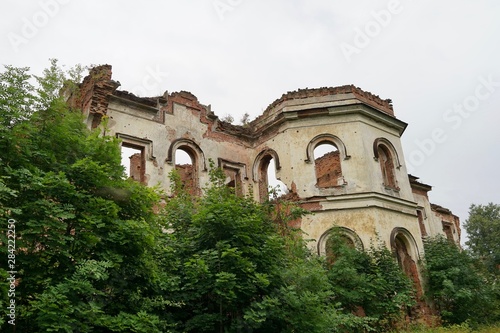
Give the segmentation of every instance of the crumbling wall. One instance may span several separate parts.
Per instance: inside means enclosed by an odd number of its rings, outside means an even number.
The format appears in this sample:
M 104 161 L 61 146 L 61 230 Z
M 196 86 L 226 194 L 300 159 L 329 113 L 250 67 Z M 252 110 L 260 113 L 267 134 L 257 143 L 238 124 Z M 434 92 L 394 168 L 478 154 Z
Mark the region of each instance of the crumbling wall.
M 186 192 L 192 195 L 199 195 L 199 190 L 196 173 L 193 164 L 184 164 L 180 165 L 176 165 L 176 169 L 178 173 L 183 187 Z
M 317 187 L 331 187 L 339 185 L 339 179 L 342 175 L 340 160 L 340 154 L 338 150 L 336 151 L 330 152 L 320 157 L 315 160 L 315 168 L 317 180 Z
M 139 182 L 144 182 L 145 174 L 145 165 L 143 155 L 142 153 L 135 153 L 129 157 L 130 161 L 129 172 L 130 179 L 131 178 Z
M 89 74 L 79 86 L 77 90 L 70 91 L 67 100 L 70 107 L 79 109 L 88 117 L 88 121 L 91 128 L 96 128 L 100 123 L 104 115 L 106 115 L 109 102 L 109 96 L 121 85 L 117 82 L 111 80 L 112 74 L 112 69 L 111 65 L 102 65 L 91 68 Z
M 435 217 L 436 223 L 441 225 L 443 233 L 449 240 L 455 242 L 458 246 L 460 243 L 461 231 L 459 218 L 455 215 L 448 209 L 441 206 L 435 204 L 431 204 L 432 211 Z

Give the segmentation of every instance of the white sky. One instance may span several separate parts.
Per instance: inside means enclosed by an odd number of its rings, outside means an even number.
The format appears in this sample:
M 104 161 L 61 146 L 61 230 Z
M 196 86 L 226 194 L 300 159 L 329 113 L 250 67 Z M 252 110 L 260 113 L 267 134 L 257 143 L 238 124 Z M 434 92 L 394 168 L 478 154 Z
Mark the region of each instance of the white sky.
M 253 0 L 162 1 L 44 0 L 34 1 L 2 0 L 0 4 L 0 63 L 28 67 L 38 74 L 49 64 L 48 59 L 55 58 L 69 67 L 79 63 L 85 65 L 109 63 L 113 66 L 113 78 L 121 82 L 121 88 L 143 95 L 158 95 L 166 91 L 188 90 L 197 96 L 202 104 L 212 104 L 212 110 L 219 116 L 230 114 L 238 121 L 246 111 L 254 118 L 283 93 L 300 88 L 353 84 L 393 102 L 396 116 L 409 124 L 402 140 L 407 164 L 411 173 L 435 188 L 430 194 L 431 201 L 449 208 L 464 221 L 471 203 L 499 203 L 500 135 L 500 2 L 492 0 L 465 1 L 361 0 L 357 1 Z

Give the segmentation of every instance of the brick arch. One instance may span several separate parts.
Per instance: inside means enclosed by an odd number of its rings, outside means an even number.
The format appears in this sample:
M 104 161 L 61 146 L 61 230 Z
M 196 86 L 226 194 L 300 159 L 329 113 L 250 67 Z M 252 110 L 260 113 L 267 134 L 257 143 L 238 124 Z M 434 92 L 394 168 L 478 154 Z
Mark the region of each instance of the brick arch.
M 393 251 L 396 247 L 396 240 L 398 239 L 402 241 L 413 260 L 418 261 L 420 256 L 417 244 L 413 235 L 405 228 L 401 227 L 397 227 L 392 230 L 390 238 L 390 244 Z
M 391 233 L 391 246 L 392 250 L 395 255 L 399 265 L 405 274 L 413 281 L 417 294 L 418 300 L 423 295 L 422 286 L 418 269 L 417 264 L 419 260 L 419 252 L 414 238 L 410 232 L 406 229 L 401 227 L 396 227 Z
M 339 232 L 343 236 L 347 238 L 352 242 L 356 249 L 363 251 L 364 247 L 363 243 L 361 239 L 356 232 L 346 227 L 340 226 L 336 226 L 329 229 L 322 234 L 319 239 L 317 243 L 317 250 L 319 255 L 326 255 L 326 244 L 328 239 L 333 232 Z
M 307 154 L 307 158 L 306 162 L 310 163 L 314 161 L 315 172 L 316 176 L 316 187 L 321 188 L 329 188 L 341 186 L 346 184 L 342 171 L 342 160 L 349 159 L 344 143 L 337 137 L 331 134 L 320 134 L 311 140 L 308 145 L 306 153 Z M 314 155 L 315 148 L 323 144 L 331 145 L 336 148 L 336 151 L 328 153 L 322 156 L 317 158 Z
M 178 148 L 182 149 L 188 153 L 192 159 L 194 164 L 199 165 L 203 171 L 207 170 L 205 158 L 204 154 L 198 144 L 191 140 L 180 138 L 182 139 L 177 139 L 172 142 L 168 150 L 166 162 L 170 164 L 175 165 L 175 153 Z
M 334 145 L 338 149 L 340 156 L 342 160 L 346 160 L 350 158 L 350 155 L 347 154 L 347 150 L 342 140 L 336 136 L 331 134 L 326 133 L 318 135 L 311 140 L 308 144 L 306 150 L 306 157 L 305 162 L 310 163 L 314 162 L 314 150 L 317 146 L 321 144 L 328 143 Z
M 259 187 L 259 197 L 261 201 L 266 201 L 263 199 L 268 197 L 268 185 L 267 170 L 271 159 L 274 159 L 276 172 L 281 169 L 279 157 L 275 150 L 267 148 L 261 151 L 256 157 L 253 164 L 252 171 L 252 175 L 253 181 L 258 183 Z
M 374 141 L 373 147 L 374 153 L 374 157 L 375 161 L 379 162 L 380 169 L 382 174 L 383 184 L 386 188 L 390 188 L 394 189 L 399 190 L 398 183 L 396 175 L 395 168 L 399 169 L 401 166 L 398 155 L 396 150 L 390 141 L 384 138 L 379 138 Z
M 379 157 L 379 146 L 381 145 L 389 151 L 393 158 L 395 163 L 396 168 L 400 169 L 401 165 L 400 160 L 397 151 L 394 146 L 388 139 L 380 137 L 380 138 L 375 139 L 374 143 L 373 144 L 373 149 L 374 159 L 378 161 Z
M 262 161 L 266 159 L 267 158 L 271 159 L 271 158 L 275 160 L 275 163 L 276 171 L 280 170 L 281 168 L 279 157 L 276 151 L 272 149 L 268 148 L 263 150 L 256 156 L 256 157 L 253 164 L 252 171 L 252 177 L 253 181 L 258 181 L 259 179 L 259 169 Z
M 206 171 L 205 159 L 202 149 L 194 142 L 187 139 L 177 139 L 172 142 L 167 153 L 167 163 L 173 165 L 180 177 L 185 190 L 193 195 L 199 195 L 201 190 L 200 187 L 200 170 Z M 191 157 L 192 164 L 185 164 L 181 165 L 176 163 L 175 158 L 176 151 L 180 149 L 187 153 Z

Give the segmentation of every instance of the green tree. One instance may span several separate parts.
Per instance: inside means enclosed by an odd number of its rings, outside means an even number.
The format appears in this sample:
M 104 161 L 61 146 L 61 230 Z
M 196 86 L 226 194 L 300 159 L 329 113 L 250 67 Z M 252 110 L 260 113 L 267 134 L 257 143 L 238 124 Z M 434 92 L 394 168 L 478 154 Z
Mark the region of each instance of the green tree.
M 468 239 L 466 243 L 472 254 L 484 262 L 490 271 L 498 275 L 500 272 L 499 268 L 500 264 L 500 205 L 490 203 L 487 205 L 471 205 L 469 209 L 469 218 L 465 221 L 464 226 Z
M 372 244 L 368 251 L 362 251 L 355 248 L 339 233 L 333 232 L 327 243 L 327 253 L 329 253 L 328 268 L 328 277 L 332 287 L 335 300 L 339 302 L 345 313 L 356 313 L 364 315 L 369 321 L 369 327 L 378 331 L 391 330 L 404 316 L 407 308 L 411 307 L 414 303 L 414 291 L 410 280 L 399 267 L 396 260 L 390 251 L 382 243 L 377 246 Z M 364 331 L 358 329 L 359 333 Z
M 487 273 L 481 262 L 471 256 L 467 251 L 463 251 L 454 244 L 443 237 L 438 237 L 425 240 L 424 244 L 425 254 L 425 274 L 427 281 L 427 287 L 426 294 L 435 305 L 445 323 L 450 324 L 458 324 L 468 321 L 474 324 L 478 324 L 498 321 L 500 308 L 498 288 L 492 279 L 491 275 Z
M 181 331 L 194 332 L 340 332 L 353 327 L 368 327 L 365 319 L 339 312 L 336 303 L 332 302 L 332 292 L 322 259 L 310 253 L 299 231 L 288 226 L 288 221 L 302 216 L 306 212 L 290 202 L 268 202 L 264 204 L 257 203 L 250 198 L 240 197 L 224 185 L 224 176 L 222 170 L 213 168 L 210 172 L 211 182 L 201 198 L 193 198 L 184 191 L 175 172 L 171 175 L 173 196 L 167 201 L 165 227 L 169 232 L 164 240 L 173 247 L 178 261 L 176 272 L 180 278 L 179 288 L 173 299 L 182 304 L 180 308 L 172 310 Z
M 5 223 L 9 217 L 16 220 L 16 332 L 63 331 L 98 332 L 102 331 L 143 332 L 164 331 L 172 324 L 165 313 L 165 306 L 172 303 L 163 297 L 169 277 L 157 263 L 158 249 L 157 244 L 162 232 L 153 208 L 161 198 L 155 190 L 124 179 L 119 146 L 116 139 L 100 135 L 98 130 L 91 132 L 85 127 L 81 111 L 68 109 L 63 100 L 57 96 L 65 78 L 56 61 L 52 61 L 50 67 L 39 77 L 30 75 L 27 68 L 7 67 L 0 75 L 0 145 L 2 152 L 0 163 L 0 215 Z M 4 227 L 0 234 L 2 261 L 7 257 L 7 236 Z M 6 275 L 3 264 L 0 275 Z

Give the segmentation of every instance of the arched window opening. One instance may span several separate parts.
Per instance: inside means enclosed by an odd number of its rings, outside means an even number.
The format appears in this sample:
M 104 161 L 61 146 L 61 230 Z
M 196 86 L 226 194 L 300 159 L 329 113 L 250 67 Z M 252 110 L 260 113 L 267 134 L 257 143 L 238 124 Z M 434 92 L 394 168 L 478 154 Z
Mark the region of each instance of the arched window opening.
M 276 173 L 276 168 L 275 159 L 271 158 L 269 162 L 268 168 L 267 170 L 268 188 L 268 192 L 269 198 L 276 198 L 288 193 L 288 189 L 286 185 L 280 180 L 277 178 Z M 269 186 L 273 190 L 269 191 Z
M 198 179 L 196 163 L 195 154 L 186 147 L 179 147 L 175 152 L 175 168 L 179 175 L 183 188 L 189 193 L 193 195 L 199 194 L 198 185 Z
M 354 248 L 360 251 L 364 251 L 364 247 L 362 242 L 358 235 L 352 230 L 345 227 L 336 226 L 326 231 L 319 239 L 317 246 L 319 255 L 328 255 L 329 251 L 335 252 L 334 248 L 337 248 L 341 245 L 346 245 L 351 248 Z
M 378 159 L 382 173 L 383 181 L 384 186 L 396 189 L 398 188 L 396 182 L 394 166 L 394 161 L 391 153 L 387 147 L 380 143 L 377 148 L 378 155 Z
M 314 148 L 314 156 L 316 177 L 317 181 L 316 185 L 321 188 L 333 187 L 336 186 L 343 185 L 343 180 L 340 160 L 340 153 L 337 147 L 330 142 L 321 142 Z
M 145 182 L 145 165 L 144 148 L 142 147 L 122 144 L 121 151 L 121 164 L 124 166 L 126 175 L 136 181 L 143 183 Z
M 271 199 L 279 197 L 287 193 L 288 190 L 285 184 L 277 178 L 276 173 L 276 166 L 275 159 L 270 155 L 266 155 L 261 159 L 258 171 L 259 173 L 258 177 L 259 181 L 259 197 L 262 202 Z
M 339 258 L 349 252 L 358 250 L 362 251 L 362 244 L 358 236 L 352 231 L 346 228 L 340 227 L 334 227 L 328 231 L 320 240 L 320 246 L 324 248 L 320 250 L 320 254 L 324 254 L 326 258 L 329 265 L 333 265 L 337 260 Z
M 392 242 L 393 251 L 395 252 L 398 263 L 403 272 L 413 281 L 417 294 L 417 298 L 422 297 L 422 290 L 417 266 L 415 261 L 411 255 L 410 243 L 407 237 L 403 232 L 399 232 L 395 230 L 392 236 L 393 237 Z

